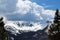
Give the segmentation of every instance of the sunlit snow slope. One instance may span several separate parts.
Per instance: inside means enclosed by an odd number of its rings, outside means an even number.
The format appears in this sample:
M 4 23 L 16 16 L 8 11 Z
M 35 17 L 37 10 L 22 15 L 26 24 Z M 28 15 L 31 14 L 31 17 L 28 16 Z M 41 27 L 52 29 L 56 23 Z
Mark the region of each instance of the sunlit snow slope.
M 35 23 L 31 22 L 27 23 L 29 22 L 19 21 L 7 21 L 5 24 L 5 28 L 6 30 L 12 32 L 10 33 L 16 34 L 16 33 L 20 34 L 19 31 L 27 32 L 30 31 L 35 31 L 43 29 L 40 27 L 42 27 L 40 23 Z

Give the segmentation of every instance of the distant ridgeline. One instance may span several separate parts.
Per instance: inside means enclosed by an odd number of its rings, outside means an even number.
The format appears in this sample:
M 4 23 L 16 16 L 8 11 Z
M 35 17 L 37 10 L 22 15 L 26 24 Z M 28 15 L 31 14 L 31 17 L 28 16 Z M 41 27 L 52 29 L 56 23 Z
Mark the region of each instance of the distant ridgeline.
M 56 11 L 53 23 L 48 26 L 48 32 L 47 30 L 49 40 L 60 40 L 60 14 L 59 10 L 56 10 Z

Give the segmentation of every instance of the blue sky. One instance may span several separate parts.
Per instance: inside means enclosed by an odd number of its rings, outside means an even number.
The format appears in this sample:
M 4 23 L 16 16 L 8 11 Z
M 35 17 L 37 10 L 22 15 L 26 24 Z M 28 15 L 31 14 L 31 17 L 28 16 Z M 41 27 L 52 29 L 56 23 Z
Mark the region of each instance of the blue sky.
M 30 1 L 35 2 L 39 4 L 40 5 L 44 6 L 48 6 L 48 7 L 44 9 L 52 9 L 53 10 L 60 9 L 60 0 L 32 0 Z

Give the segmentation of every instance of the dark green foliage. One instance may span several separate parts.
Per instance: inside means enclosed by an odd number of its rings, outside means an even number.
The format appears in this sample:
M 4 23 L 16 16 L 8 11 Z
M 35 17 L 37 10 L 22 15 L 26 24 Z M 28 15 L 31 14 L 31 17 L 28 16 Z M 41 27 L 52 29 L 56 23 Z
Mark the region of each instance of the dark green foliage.
M 49 40 L 60 40 L 60 17 L 59 12 L 60 11 L 56 10 L 55 17 L 53 22 L 54 23 L 50 25 L 48 31 L 48 36 Z
M 4 25 L 3 18 L 4 17 L 0 18 L 0 40 L 8 40 L 8 36 L 6 30 L 4 29 Z

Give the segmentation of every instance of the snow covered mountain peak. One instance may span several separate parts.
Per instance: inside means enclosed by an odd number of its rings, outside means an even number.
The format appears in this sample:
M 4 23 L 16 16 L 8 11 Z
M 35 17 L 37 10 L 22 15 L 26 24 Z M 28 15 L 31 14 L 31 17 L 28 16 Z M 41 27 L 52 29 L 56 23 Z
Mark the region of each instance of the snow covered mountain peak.
M 5 24 L 5 29 L 15 35 L 18 34 L 20 34 L 24 32 L 35 31 L 43 29 L 40 27 L 42 27 L 40 23 L 36 23 L 30 22 L 29 23 L 24 21 L 7 21 Z

